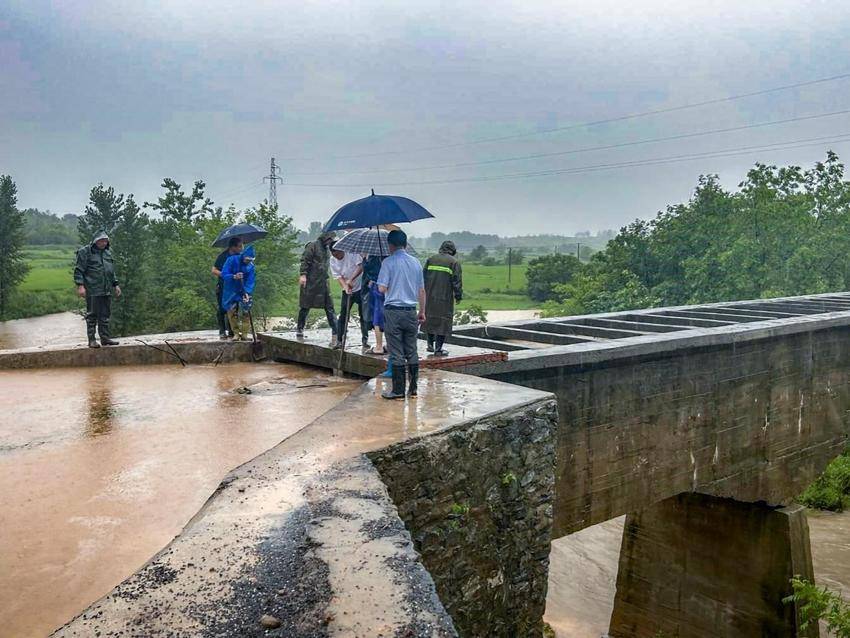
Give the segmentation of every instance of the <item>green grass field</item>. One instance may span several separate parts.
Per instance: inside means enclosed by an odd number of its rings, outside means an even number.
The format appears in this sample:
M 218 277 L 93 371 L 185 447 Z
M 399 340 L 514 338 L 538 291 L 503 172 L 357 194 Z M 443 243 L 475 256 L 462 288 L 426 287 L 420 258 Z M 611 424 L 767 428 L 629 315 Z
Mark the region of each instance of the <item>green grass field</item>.
M 34 315 L 75 308 L 78 304 L 73 293 L 72 272 L 75 247 L 60 245 L 52 246 L 27 246 L 24 253 L 31 268 L 18 290 L 22 299 L 26 298 L 26 305 L 14 314 L 20 316 L 29 307 Z M 485 310 L 513 310 L 534 308 L 538 305 L 525 294 L 526 278 L 526 264 L 511 267 L 511 280 L 509 284 L 507 265 L 486 266 L 468 263 L 463 266 L 465 298 L 457 308 L 463 310 L 475 304 Z M 297 311 L 297 297 L 271 305 L 269 315 L 294 315 Z M 335 282 L 330 282 L 335 301 L 338 301 L 339 291 Z
M 72 273 L 74 254 L 74 246 L 27 246 L 24 251 L 24 255 L 30 267 L 30 271 L 20 286 L 19 291 L 34 292 L 68 290 L 73 289 Z
M 75 247 L 65 245 L 26 246 L 23 252 L 30 269 L 20 286 L 13 291 L 4 319 L 16 319 L 78 309 L 81 303 L 75 292 L 72 277 L 72 272 Z
M 526 280 L 525 274 L 527 266 L 524 264 L 511 266 L 511 280 L 508 284 L 508 269 L 507 265 L 485 266 L 477 264 L 463 264 L 464 298 L 458 308 L 463 309 L 475 304 L 486 310 L 515 310 L 536 308 L 538 304 L 525 294 Z

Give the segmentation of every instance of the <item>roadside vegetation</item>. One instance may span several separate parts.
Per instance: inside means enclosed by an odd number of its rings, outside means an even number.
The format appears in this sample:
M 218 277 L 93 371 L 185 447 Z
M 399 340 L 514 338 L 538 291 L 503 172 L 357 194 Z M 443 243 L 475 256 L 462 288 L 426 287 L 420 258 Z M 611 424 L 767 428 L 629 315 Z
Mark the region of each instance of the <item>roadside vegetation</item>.
M 805 490 L 798 500 L 802 504 L 812 508 L 839 512 L 850 507 L 850 448 L 840 456 L 833 460 L 821 476 Z
M 800 610 L 799 626 L 802 632 L 822 621 L 826 624 L 830 636 L 837 638 L 850 638 L 850 602 L 845 601 L 841 596 L 825 587 L 820 588 L 808 581 L 797 578 L 791 580 L 794 593 L 785 600 L 786 603 L 797 603 Z

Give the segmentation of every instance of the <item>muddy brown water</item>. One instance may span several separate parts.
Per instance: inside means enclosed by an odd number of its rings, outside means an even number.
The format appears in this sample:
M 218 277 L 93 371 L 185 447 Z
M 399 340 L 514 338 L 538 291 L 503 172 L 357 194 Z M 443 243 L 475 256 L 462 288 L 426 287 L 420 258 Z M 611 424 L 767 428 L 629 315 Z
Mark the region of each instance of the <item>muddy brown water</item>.
M 0 322 L 0 350 L 49 345 L 75 343 L 84 341 L 86 337 L 86 328 L 83 319 L 80 315 L 70 312 L 63 312 L 36 317 Z
M 333 378 L 311 369 L 281 364 L 238 364 L 216 367 L 191 366 L 186 368 L 168 366 L 0 371 L 0 495 L 0 636 L 28 637 L 45 636 L 130 575 L 173 538 L 205 502 L 228 471 L 285 439 L 342 400 L 358 383 Z M 233 389 L 254 385 L 253 394 L 237 394 Z

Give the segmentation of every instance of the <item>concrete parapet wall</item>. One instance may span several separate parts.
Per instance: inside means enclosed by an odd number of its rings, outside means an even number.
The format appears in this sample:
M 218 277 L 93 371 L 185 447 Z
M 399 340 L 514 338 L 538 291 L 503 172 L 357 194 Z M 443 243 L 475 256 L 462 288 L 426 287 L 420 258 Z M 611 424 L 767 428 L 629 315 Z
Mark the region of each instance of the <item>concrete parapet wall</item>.
M 556 393 L 561 421 L 557 445 L 558 465 L 556 477 L 555 538 L 635 510 L 683 492 L 695 491 L 747 501 L 763 501 L 775 505 L 788 504 L 848 443 L 850 406 L 850 327 L 834 326 L 810 332 L 787 332 L 758 339 L 679 349 L 580 364 L 575 363 L 488 375 L 496 379 Z
M 443 602 L 452 617 L 461 636 L 515 637 L 540 636 L 546 599 L 554 481 L 554 441 L 557 419 L 555 400 L 547 400 L 456 427 L 448 431 L 399 443 L 369 454 L 393 498 Z
M 56 346 L 0 351 L 0 369 L 16 369 L 62 367 L 79 367 L 169 364 L 179 363 L 179 359 L 162 338 L 158 337 L 141 337 L 148 345 L 140 343 L 133 338 L 122 339 L 120 345 L 93 349 L 83 345 L 69 346 Z M 214 338 L 182 339 L 178 338 L 168 338 L 169 343 L 187 364 L 248 362 L 262 355 L 260 350 L 253 351 L 254 345 L 250 342 L 223 342 Z

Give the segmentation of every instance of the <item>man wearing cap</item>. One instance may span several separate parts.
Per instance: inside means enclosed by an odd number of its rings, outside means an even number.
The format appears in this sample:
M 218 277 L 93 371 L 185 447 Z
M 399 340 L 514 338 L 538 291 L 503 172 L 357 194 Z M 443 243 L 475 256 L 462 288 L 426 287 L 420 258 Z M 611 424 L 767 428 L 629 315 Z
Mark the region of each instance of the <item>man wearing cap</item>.
M 89 348 L 99 348 L 101 344 L 105 346 L 118 345 L 117 341 L 111 340 L 109 332 L 109 323 L 111 312 L 111 298 L 113 290 L 117 298 L 122 294 L 116 276 L 108 235 L 104 230 L 96 234 L 91 243 L 79 249 L 76 254 L 76 263 L 73 275 L 78 294 L 86 299 L 86 321 Z M 100 345 L 95 337 L 96 331 L 100 338 Z
M 392 388 L 382 393 L 383 398 L 390 399 L 405 398 L 406 372 L 410 371 L 409 396 L 417 396 L 418 368 L 417 338 L 420 324 L 425 321 L 425 290 L 422 266 L 417 259 L 406 252 L 407 236 L 402 230 L 392 230 L 387 237 L 390 255 L 383 261 L 377 281 L 380 292 L 384 294 L 384 308 L 385 330 L 392 367 Z

